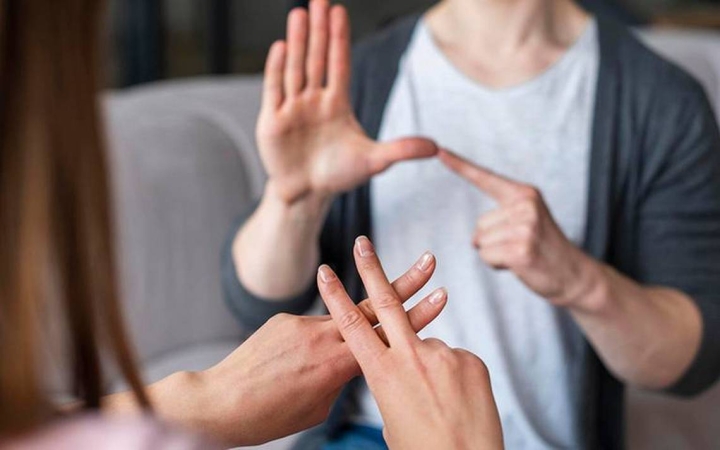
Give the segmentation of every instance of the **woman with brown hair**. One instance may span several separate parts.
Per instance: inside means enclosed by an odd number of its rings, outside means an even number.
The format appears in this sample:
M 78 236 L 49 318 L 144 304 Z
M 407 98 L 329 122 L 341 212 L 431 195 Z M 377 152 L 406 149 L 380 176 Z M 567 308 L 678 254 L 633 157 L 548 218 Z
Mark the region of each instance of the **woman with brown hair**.
M 276 316 L 219 365 L 198 373 L 177 373 L 149 387 L 143 387 L 121 320 L 116 284 L 109 185 L 97 101 L 99 49 L 96 38 L 104 6 L 101 0 L 0 0 L 0 448 L 208 448 L 207 444 L 160 426 L 152 417 L 230 445 L 252 445 L 284 436 L 322 422 L 343 385 L 361 371 L 331 317 Z M 428 254 L 392 285 L 393 301 L 405 301 L 427 283 L 435 268 L 435 259 Z M 440 290 L 403 315 L 414 331 L 422 328 L 439 314 L 446 302 L 445 292 Z M 434 353 L 456 363 L 452 367 L 476 367 L 469 375 L 456 373 L 444 375 L 447 386 L 461 385 L 463 376 L 483 376 L 481 361 L 456 356 L 433 343 Z M 104 375 L 109 369 L 120 373 L 133 389 L 128 393 L 104 396 Z M 409 435 L 424 422 L 410 419 L 393 426 L 395 435 Z M 456 408 L 455 414 L 488 408 L 489 383 L 481 401 Z M 358 306 L 372 326 L 378 323 L 372 304 L 367 300 Z M 447 426 L 438 436 L 462 435 L 462 431 Z M 429 380 L 423 387 L 429 392 L 439 383 Z M 440 428 L 426 424 L 425 432 Z M 70 394 L 73 401 L 58 401 Z M 53 382 L 61 380 L 59 392 Z

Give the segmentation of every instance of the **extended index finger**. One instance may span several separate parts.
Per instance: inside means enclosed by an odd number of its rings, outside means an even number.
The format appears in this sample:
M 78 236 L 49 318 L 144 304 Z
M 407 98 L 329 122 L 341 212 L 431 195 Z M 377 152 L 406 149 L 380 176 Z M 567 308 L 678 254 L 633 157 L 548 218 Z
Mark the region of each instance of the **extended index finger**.
M 357 268 L 368 294 L 369 299 L 380 323 L 384 329 L 391 347 L 397 344 L 408 343 L 418 339 L 412 327 L 398 295 L 389 282 L 385 274 L 371 242 L 367 237 L 362 236 L 357 239 L 354 251 Z
M 395 280 L 391 285 L 397 294 L 401 302 L 404 303 L 420 291 L 429 281 L 434 272 L 436 265 L 436 258 L 429 252 L 425 252 L 413 266 L 400 277 Z M 368 319 L 372 325 L 376 325 L 378 320 L 369 298 L 357 304 L 361 311 Z
M 487 194 L 497 201 L 501 202 L 517 195 L 518 191 L 525 186 L 524 185 L 497 174 L 485 168 L 479 166 L 443 148 L 438 155 L 439 159 L 449 168 Z
M 377 334 L 369 322 L 350 298 L 336 275 L 329 266 L 323 265 L 318 270 L 317 282 L 320 294 L 341 334 L 363 371 L 385 351 L 387 347 Z

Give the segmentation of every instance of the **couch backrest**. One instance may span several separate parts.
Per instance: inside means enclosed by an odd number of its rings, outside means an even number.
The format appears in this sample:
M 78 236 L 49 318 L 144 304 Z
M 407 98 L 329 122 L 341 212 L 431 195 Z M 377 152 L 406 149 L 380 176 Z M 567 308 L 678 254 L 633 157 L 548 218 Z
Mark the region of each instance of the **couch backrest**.
M 709 31 L 674 29 L 655 29 L 642 31 L 638 34 L 644 42 L 654 51 L 681 66 L 702 83 L 712 104 L 716 108 L 716 112 L 720 112 L 720 33 Z
M 144 362 L 176 349 L 241 335 L 240 329 L 223 302 L 219 273 L 221 248 L 232 221 L 260 192 L 264 177 L 254 144 L 253 130 L 259 108 L 261 79 L 256 77 L 161 84 L 110 94 L 106 102 L 119 231 L 119 243 L 125 311 L 131 325 L 134 339 Z

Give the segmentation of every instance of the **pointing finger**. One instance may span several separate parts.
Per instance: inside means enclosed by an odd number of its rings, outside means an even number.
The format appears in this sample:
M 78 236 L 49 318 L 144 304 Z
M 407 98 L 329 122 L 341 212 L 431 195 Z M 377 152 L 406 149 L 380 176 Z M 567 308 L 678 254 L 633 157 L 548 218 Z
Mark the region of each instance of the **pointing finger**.
M 525 190 L 526 186 L 499 175 L 485 168 L 479 166 L 453 153 L 443 149 L 438 154 L 440 160 L 449 168 L 497 201 L 502 202 L 518 196 L 520 192 Z
M 416 332 L 423 330 L 428 325 L 439 316 L 447 303 L 448 295 L 446 289 L 442 288 L 434 291 L 407 312 L 412 329 Z M 380 326 L 375 329 L 380 337 L 387 343 L 388 342 L 383 328 Z
M 396 292 L 401 302 L 405 302 L 415 295 L 421 288 L 427 284 L 435 270 L 436 264 L 435 258 L 431 253 L 427 252 L 415 263 L 415 265 L 392 283 L 392 287 Z M 372 325 L 376 325 L 378 321 L 377 317 L 370 301 L 367 299 L 358 304 L 359 308 L 368 319 Z M 419 329 L 412 327 L 417 331 Z
M 384 328 L 391 345 L 410 343 L 418 339 L 410 324 L 407 315 L 397 294 L 388 281 L 372 244 L 367 237 L 362 236 L 357 239 L 354 252 L 357 269 L 368 293 L 373 309 L 377 315 L 380 323 Z
M 352 301 L 337 276 L 330 267 L 323 265 L 318 270 L 317 282 L 320 294 L 327 307 L 343 338 L 363 370 L 370 366 L 387 348 L 360 310 Z

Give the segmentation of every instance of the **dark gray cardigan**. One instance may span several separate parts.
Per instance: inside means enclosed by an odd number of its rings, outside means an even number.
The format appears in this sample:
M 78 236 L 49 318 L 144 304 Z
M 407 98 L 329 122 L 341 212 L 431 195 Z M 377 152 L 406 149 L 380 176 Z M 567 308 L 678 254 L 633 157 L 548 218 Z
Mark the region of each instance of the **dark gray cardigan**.
M 643 284 L 674 287 L 692 296 L 702 313 L 704 328 L 701 349 L 690 369 L 669 392 L 681 395 L 693 395 L 709 387 L 720 376 L 720 137 L 712 110 L 700 85 L 680 69 L 651 52 L 624 28 L 604 19 L 598 19 L 601 58 L 593 127 L 586 240 L 583 247 L 587 253 Z M 354 51 L 354 76 L 352 96 L 358 118 L 371 137 L 377 137 L 387 101 L 396 77 L 400 61 L 419 17 L 415 16 L 406 19 L 359 45 Z M 354 299 L 364 298 L 363 289 L 353 263 L 352 248 L 355 236 L 372 234 L 368 192 L 371 185 L 367 184 L 338 198 L 332 207 L 321 237 L 322 262 L 335 267 Z M 619 449 L 624 447 L 623 385 L 608 373 L 595 353 L 590 351 L 585 386 L 584 424 L 589 448 Z M 278 312 L 305 313 L 316 299 L 317 291 L 313 284 L 303 295 L 281 302 L 267 302 L 247 292 L 238 282 L 228 242 L 223 259 L 223 283 L 229 306 L 244 325 L 255 328 Z M 333 414 L 327 431 L 332 432 L 342 420 L 342 408 Z M 253 211 L 249 212 L 238 220 L 238 228 Z M 347 393 L 341 397 L 346 404 Z

